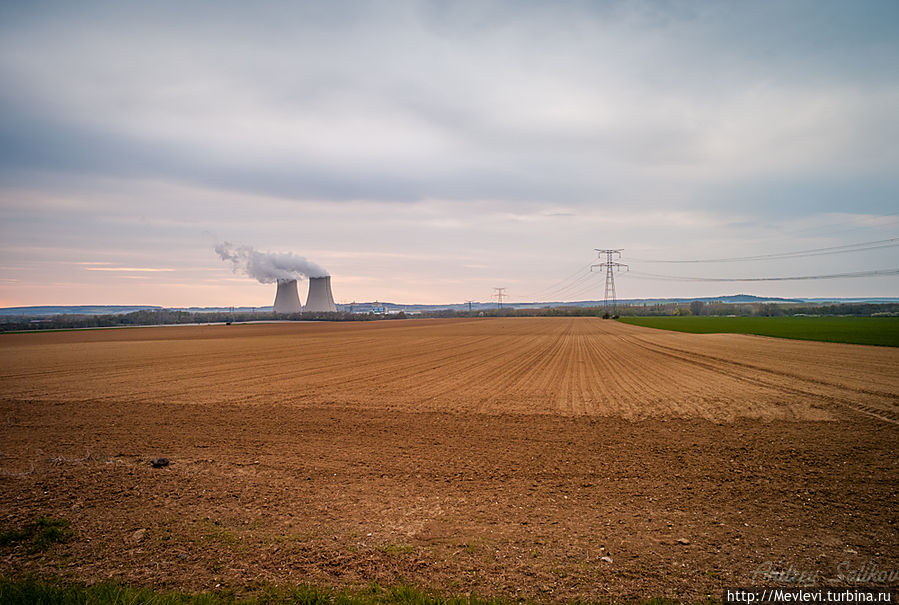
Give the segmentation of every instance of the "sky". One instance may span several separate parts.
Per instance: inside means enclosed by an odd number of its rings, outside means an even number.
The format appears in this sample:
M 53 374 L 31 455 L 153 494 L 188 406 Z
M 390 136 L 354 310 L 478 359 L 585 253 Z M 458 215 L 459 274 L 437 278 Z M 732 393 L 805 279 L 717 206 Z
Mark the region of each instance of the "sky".
M 814 276 L 899 269 L 899 2 L 887 1 L 695 2 L 518 2 L 31 2 L 0 5 L 0 305 L 139 304 L 170 306 L 260 306 L 272 304 L 276 288 L 235 272 L 213 250 L 221 241 L 305 257 L 329 271 L 336 302 L 448 303 L 487 300 L 501 286 L 510 301 L 602 299 L 605 276 L 588 268 L 598 248 L 623 249 L 616 283 L 619 298 L 749 294 L 812 297 L 899 296 L 899 275 L 791 281 L 716 282 L 661 279 L 650 276 L 725 278 Z M 708 263 L 663 263 L 647 261 L 740 258 L 876 242 L 853 252 Z

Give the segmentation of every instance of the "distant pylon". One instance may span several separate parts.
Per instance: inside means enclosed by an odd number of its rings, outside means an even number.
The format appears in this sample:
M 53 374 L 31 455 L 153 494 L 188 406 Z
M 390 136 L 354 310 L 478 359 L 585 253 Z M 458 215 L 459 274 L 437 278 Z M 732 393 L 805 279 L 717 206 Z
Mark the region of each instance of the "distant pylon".
M 620 258 L 622 249 L 595 249 L 602 260 L 602 255 L 606 254 L 606 261 L 595 265 L 591 265 L 591 271 L 596 267 L 605 267 L 606 271 L 605 287 L 604 306 L 607 313 L 609 310 L 609 303 L 611 299 L 611 305 L 612 315 L 617 314 L 617 299 L 614 280 L 614 270 L 619 270 L 623 267 L 626 271 L 629 270 L 628 265 L 613 261 L 613 254 Z
M 503 300 L 505 296 L 505 292 L 506 288 L 494 288 L 495 292 L 493 297 L 497 298 L 498 304 L 498 308 L 502 308 L 503 304 Z

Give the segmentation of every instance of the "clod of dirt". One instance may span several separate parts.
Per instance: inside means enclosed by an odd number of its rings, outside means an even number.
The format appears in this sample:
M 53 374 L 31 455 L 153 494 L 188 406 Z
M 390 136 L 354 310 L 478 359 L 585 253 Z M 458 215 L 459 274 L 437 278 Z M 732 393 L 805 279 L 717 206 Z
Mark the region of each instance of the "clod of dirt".
M 688 545 L 691 543 L 689 539 L 683 538 L 681 538 L 677 540 L 677 543 L 683 545 Z
M 133 543 L 137 543 L 141 541 L 144 537 L 146 533 L 146 529 L 137 529 L 131 536 L 131 540 Z
M 165 467 L 169 465 L 169 459 L 162 457 L 160 458 L 153 458 L 150 462 L 153 468 L 158 468 Z

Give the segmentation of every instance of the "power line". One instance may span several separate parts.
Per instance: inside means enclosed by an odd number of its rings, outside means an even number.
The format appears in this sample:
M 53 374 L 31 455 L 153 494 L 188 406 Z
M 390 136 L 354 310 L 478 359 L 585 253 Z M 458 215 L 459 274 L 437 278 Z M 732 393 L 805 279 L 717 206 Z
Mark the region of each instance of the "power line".
M 893 269 L 874 270 L 822 275 L 814 275 L 779 277 L 722 278 L 697 277 L 665 275 L 637 272 L 630 272 L 630 276 L 640 279 L 650 279 L 670 281 L 705 282 L 752 282 L 775 281 L 794 281 L 867 277 L 880 276 L 899 275 L 899 268 Z
M 561 282 L 558 282 L 557 286 L 544 290 L 544 293 L 550 294 L 566 290 L 576 286 L 589 276 L 590 272 L 591 262 L 581 268 L 576 272 Z
M 541 289 L 535 291 L 530 295 L 525 297 L 534 300 L 566 291 L 581 284 L 586 277 L 590 275 L 592 261 L 582 266 L 568 276 Z
M 583 289 L 585 283 L 590 282 L 595 274 L 589 270 L 577 279 L 577 280 L 566 286 L 548 294 L 544 299 L 551 298 L 556 298 L 563 299 L 571 296 L 573 291 Z M 592 288 L 592 284 L 587 286 Z
M 781 253 L 764 254 L 751 256 L 710 259 L 694 259 L 684 260 L 662 259 L 650 259 L 630 258 L 636 262 L 674 264 L 693 263 L 716 263 L 782 259 L 858 252 L 899 246 L 899 238 L 892 238 L 888 239 L 845 245 Z
M 836 225 L 819 225 L 791 231 L 795 234 L 815 234 L 824 237 L 857 231 L 875 229 L 889 225 L 876 224 L 886 219 L 890 222 L 895 222 L 899 217 L 899 211 L 886 214 L 870 215 L 860 220 L 853 223 L 856 226 L 840 229 L 820 232 Z M 846 223 L 840 223 L 841 227 Z
M 551 297 L 558 301 L 568 301 L 575 300 L 578 296 L 595 288 L 596 284 L 593 278 L 598 274 L 588 270 L 584 275 L 580 276 L 577 280 L 561 289 L 558 289 L 557 293 Z M 549 302 L 550 298 L 548 296 L 541 302 Z
M 567 301 L 574 301 L 578 300 L 580 296 L 592 291 L 596 288 L 596 283 L 591 283 L 584 287 L 583 287 L 566 295 Z

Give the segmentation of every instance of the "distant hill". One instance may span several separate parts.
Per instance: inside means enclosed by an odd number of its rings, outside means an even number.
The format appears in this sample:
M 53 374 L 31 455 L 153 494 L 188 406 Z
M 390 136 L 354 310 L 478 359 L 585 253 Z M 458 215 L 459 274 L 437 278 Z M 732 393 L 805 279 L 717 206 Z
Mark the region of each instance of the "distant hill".
M 791 298 L 763 297 L 745 294 L 700 297 L 633 299 L 618 299 L 619 304 L 646 304 L 687 303 L 694 301 L 715 302 L 738 304 L 761 303 L 817 303 L 822 304 L 845 303 L 882 303 L 899 302 L 898 297 L 840 298 Z M 75 306 L 36 306 L 0 308 L 0 317 L 23 316 L 37 317 L 68 314 L 95 315 L 123 314 L 137 311 L 165 309 L 161 306 L 143 305 L 79 305 Z M 405 304 L 377 301 L 337 304 L 338 311 L 366 313 L 370 312 L 381 313 L 452 310 L 462 311 L 492 309 L 496 307 L 496 302 L 479 302 L 443 304 Z M 603 305 L 602 300 L 585 300 L 572 302 L 552 301 L 529 303 L 508 302 L 504 306 L 521 309 L 551 307 L 589 307 Z M 268 313 L 272 310 L 271 306 L 257 307 L 173 307 L 168 310 L 196 313 L 213 312 Z
M 803 299 L 793 299 L 766 297 L 739 294 L 725 296 L 689 298 L 641 299 L 619 299 L 618 304 L 657 304 L 689 302 L 696 300 L 708 302 L 739 303 L 757 303 L 761 302 L 784 303 L 802 303 Z M 385 302 L 358 302 L 351 305 L 337 305 L 341 310 L 361 312 L 366 312 L 371 309 L 393 312 L 402 310 L 409 311 L 469 310 L 469 303 L 463 303 L 436 305 L 410 304 L 405 305 Z M 603 300 L 585 300 L 572 302 L 552 301 L 529 303 L 514 302 L 504 303 L 508 307 L 523 309 L 548 307 L 549 306 L 586 307 L 599 306 L 603 304 Z M 471 310 L 479 310 L 496 307 L 496 302 L 471 302 Z
M 272 306 L 265 306 L 263 307 L 176 307 L 168 308 L 168 310 L 175 311 L 183 311 L 193 313 L 231 312 L 238 313 L 268 313 L 272 312 L 273 308 Z
M 864 297 L 860 298 L 808 298 L 800 299 L 804 302 L 819 303 L 892 303 L 899 302 L 899 297 Z
M 121 314 L 144 310 L 158 310 L 164 308 L 159 306 L 137 305 L 82 305 L 80 306 L 38 306 L 18 307 L 0 308 L 0 316 L 39 316 L 69 314 L 90 315 L 98 315 Z
M 709 302 L 731 303 L 735 304 L 746 303 L 796 303 L 807 302 L 803 299 L 771 297 L 761 297 L 753 295 L 741 294 L 736 295 L 732 295 L 708 297 L 678 298 L 648 299 L 637 299 L 619 300 L 619 303 L 630 303 L 634 304 L 649 303 L 674 303 L 698 301 Z

